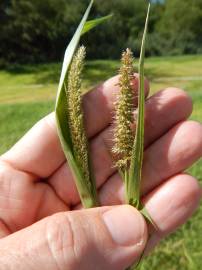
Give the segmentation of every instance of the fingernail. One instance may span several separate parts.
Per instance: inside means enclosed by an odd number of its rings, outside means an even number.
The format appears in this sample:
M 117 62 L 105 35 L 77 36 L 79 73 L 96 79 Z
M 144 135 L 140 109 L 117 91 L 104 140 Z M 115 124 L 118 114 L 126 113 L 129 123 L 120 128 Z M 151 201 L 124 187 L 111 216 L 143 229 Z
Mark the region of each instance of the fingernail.
M 146 236 L 146 227 L 144 219 L 138 211 L 130 206 L 120 206 L 108 211 L 103 214 L 103 218 L 106 226 L 114 242 L 119 245 L 124 246 L 131 246 L 136 245 L 141 243 L 145 240 Z

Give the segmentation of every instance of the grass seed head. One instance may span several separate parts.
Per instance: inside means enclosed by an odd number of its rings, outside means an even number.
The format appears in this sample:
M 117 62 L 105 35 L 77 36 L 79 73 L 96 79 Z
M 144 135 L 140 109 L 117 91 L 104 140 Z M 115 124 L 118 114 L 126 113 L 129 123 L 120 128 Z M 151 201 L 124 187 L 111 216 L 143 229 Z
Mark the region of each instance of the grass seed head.
M 121 169 L 127 168 L 130 163 L 135 134 L 134 133 L 131 128 L 133 121 L 134 99 L 134 92 L 132 82 L 134 76 L 133 59 L 134 61 L 133 55 L 130 49 L 123 52 L 121 61 L 120 76 L 119 82 L 120 90 L 115 106 L 115 119 L 114 142 L 114 146 L 112 150 L 116 157 L 116 166 Z
M 81 46 L 78 50 L 73 58 L 70 68 L 69 73 L 66 91 L 68 105 L 69 126 L 70 124 L 71 136 L 72 142 L 74 155 L 82 171 L 85 178 L 89 180 L 88 157 L 88 146 L 87 139 L 85 133 L 82 105 L 82 101 L 81 84 L 82 82 L 81 77 L 83 69 L 86 52 L 85 47 Z

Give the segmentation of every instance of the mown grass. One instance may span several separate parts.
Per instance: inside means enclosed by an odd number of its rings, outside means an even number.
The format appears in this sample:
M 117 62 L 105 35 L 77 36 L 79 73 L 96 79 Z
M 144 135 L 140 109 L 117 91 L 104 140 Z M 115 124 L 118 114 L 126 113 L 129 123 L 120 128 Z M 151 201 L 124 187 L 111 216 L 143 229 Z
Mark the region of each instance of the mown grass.
M 4 152 L 20 138 L 35 122 L 54 109 L 54 99 L 56 94 L 57 84 L 59 77 L 61 64 L 50 64 L 48 65 L 22 66 L 13 66 L 6 70 L 0 71 L 0 154 Z M 146 74 L 151 82 L 151 93 L 169 86 L 173 86 L 185 89 L 192 97 L 194 102 L 194 110 L 191 118 L 201 122 L 202 118 L 202 56 L 184 56 L 180 57 L 150 58 L 146 60 Z M 199 210 L 190 221 L 174 234 L 164 241 L 148 259 L 144 263 L 142 269 L 145 270 L 159 269 L 166 270 L 196 270 L 201 269 L 202 245 L 202 238 L 201 234 L 202 228 L 202 205 Z M 84 78 L 84 89 L 89 88 L 117 73 L 119 66 L 119 61 L 91 61 L 87 63 Z M 202 159 L 189 170 L 189 171 L 202 182 Z

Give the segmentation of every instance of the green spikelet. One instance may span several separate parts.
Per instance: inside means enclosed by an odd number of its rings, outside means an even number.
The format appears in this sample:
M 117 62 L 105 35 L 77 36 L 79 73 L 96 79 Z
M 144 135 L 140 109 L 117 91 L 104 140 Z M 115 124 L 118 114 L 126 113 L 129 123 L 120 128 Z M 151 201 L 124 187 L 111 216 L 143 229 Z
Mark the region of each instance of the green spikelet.
M 69 124 L 70 128 L 73 147 L 73 152 L 78 164 L 82 171 L 83 176 L 87 181 L 85 182 L 90 184 L 89 176 L 88 147 L 87 139 L 85 133 L 83 117 L 81 93 L 81 76 L 84 64 L 83 65 L 86 53 L 85 47 L 81 46 L 73 58 L 69 73 L 67 85 L 66 92 L 68 104 L 67 103 L 69 118 Z
M 133 122 L 134 97 L 134 93 L 132 87 L 132 79 L 134 78 L 133 59 L 133 55 L 130 49 L 123 52 L 121 62 L 122 62 L 120 70 L 120 78 L 119 80 L 120 92 L 117 99 L 115 111 L 115 123 L 114 142 L 114 146 L 112 150 L 117 158 L 116 165 L 119 169 L 123 170 L 127 169 L 130 163 L 133 145 L 135 136 L 134 132 L 132 132 L 131 125 Z

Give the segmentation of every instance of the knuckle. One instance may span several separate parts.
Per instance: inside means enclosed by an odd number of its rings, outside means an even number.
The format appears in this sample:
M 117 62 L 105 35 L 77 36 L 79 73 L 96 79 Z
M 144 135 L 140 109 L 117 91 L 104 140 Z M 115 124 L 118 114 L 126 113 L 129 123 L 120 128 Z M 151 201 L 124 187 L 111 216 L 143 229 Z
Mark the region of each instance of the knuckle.
M 192 105 L 192 99 L 190 95 L 184 90 L 176 87 L 169 87 L 165 89 L 166 92 L 174 97 L 177 97 L 181 99 L 179 100 L 182 100 L 187 103 L 191 103 L 189 104 Z
M 202 124 L 201 124 L 198 122 L 189 120 L 188 122 L 187 120 L 187 132 L 190 132 L 191 129 L 192 133 L 192 140 L 193 144 L 195 144 L 199 151 L 200 150 L 201 155 L 202 153 Z
M 168 91 L 172 92 L 171 91 L 176 94 L 186 94 L 186 92 L 184 90 L 177 87 L 168 87 L 164 90 Z
M 53 132 L 55 133 L 56 129 L 55 116 L 55 114 L 53 113 L 51 113 L 49 114 L 43 118 L 38 122 L 38 125 L 44 126 L 44 125 Z
M 164 91 L 168 92 L 168 94 L 175 96 L 183 97 L 184 98 L 192 100 L 191 99 L 191 98 L 187 93 L 185 90 L 175 87 L 167 87 Z
M 193 137 L 199 138 L 199 142 L 201 142 L 202 136 L 202 126 L 199 122 L 191 120 L 189 120 L 184 123 L 187 125 L 184 125 L 185 129 L 189 132 L 191 130 L 194 135 Z
M 72 228 L 72 226 L 67 213 L 58 213 L 49 218 L 47 223 L 46 226 L 46 233 L 45 231 L 47 247 L 50 254 L 58 270 L 65 269 L 70 266 L 74 268 L 74 266 L 76 262 L 75 255 L 74 249 L 75 251 L 74 242 L 74 234 Z

